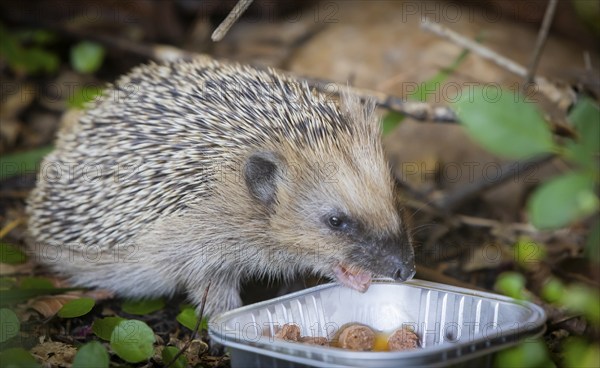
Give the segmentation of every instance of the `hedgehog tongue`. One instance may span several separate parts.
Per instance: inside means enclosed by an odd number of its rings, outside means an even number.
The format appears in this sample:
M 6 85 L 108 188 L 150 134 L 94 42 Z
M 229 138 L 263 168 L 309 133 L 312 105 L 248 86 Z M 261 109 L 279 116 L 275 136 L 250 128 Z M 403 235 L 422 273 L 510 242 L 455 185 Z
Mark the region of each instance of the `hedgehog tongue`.
M 362 293 L 366 292 L 370 285 L 372 276 L 371 272 L 365 271 L 357 267 L 349 266 L 342 264 L 338 264 L 333 270 L 336 277 L 339 282 L 344 286 L 349 287 L 358 291 Z

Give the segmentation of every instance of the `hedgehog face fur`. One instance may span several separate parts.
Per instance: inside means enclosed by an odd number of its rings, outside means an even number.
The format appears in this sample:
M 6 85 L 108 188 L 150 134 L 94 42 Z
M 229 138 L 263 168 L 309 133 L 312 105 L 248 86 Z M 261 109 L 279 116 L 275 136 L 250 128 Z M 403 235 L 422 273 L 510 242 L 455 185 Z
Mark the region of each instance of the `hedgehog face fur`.
M 209 314 L 239 306 L 240 281 L 258 276 L 287 278 L 304 271 L 337 279 L 342 284 L 365 292 L 373 274 L 405 281 L 414 276 L 414 257 L 410 236 L 383 151 L 373 103 L 361 104 L 358 99 L 345 94 L 339 104 L 327 100 L 324 95 L 311 92 L 308 87 L 276 72 L 207 60 L 159 65 L 153 64 L 136 68 L 104 93 L 107 97 L 91 106 L 72 127 L 60 131 L 55 150 L 44 161 L 42 167 L 54 168 L 41 173 L 28 203 L 30 244 L 38 259 L 81 285 L 107 288 L 127 297 L 155 297 L 184 291 L 199 305 L 208 280 L 213 282 L 206 307 Z M 100 174 L 92 177 L 74 169 L 71 175 L 57 175 L 57 168 L 85 164 L 94 166 Z M 133 90 L 140 92 L 135 96 L 112 98 L 121 92 Z M 114 169 L 124 167 L 134 167 L 126 173 Z
M 305 173 L 294 172 L 293 180 L 275 172 L 287 166 L 279 157 L 271 156 L 267 164 L 262 155 L 259 161 L 276 173 L 265 176 L 273 180 L 272 192 L 265 190 L 261 193 L 273 194 L 263 199 L 262 203 L 273 210 L 270 223 L 272 236 L 277 242 L 296 255 L 296 263 L 302 263 L 305 258 L 310 262 L 305 267 L 336 279 L 345 285 L 364 292 L 368 288 L 372 274 L 387 276 L 403 281 L 411 278 L 414 273 L 414 258 L 411 243 L 405 223 L 401 217 L 401 208 L 395 196 L 387 168 L 382 163 L 382 167 L 368 166 L 359 148 L 355 152 L 335 153 L 334 157 L 345 157 L 345 161 L 328 162 L 323 165 L 316 165 L 319 172 L 315 174 L 314 167 Z M 303 158 L 303 162 L 319 162 Z M 294 156 L 291 152 L 283 156 Z M 258 184 L 251 182 L 250 188 Z

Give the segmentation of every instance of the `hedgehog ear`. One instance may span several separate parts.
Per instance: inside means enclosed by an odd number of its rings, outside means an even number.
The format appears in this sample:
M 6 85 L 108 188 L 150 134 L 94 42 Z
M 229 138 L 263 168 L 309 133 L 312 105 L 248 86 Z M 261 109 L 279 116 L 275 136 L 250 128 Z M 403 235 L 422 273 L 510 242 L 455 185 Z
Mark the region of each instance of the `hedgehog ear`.
M 266 206 L 271 207 L 274 203 L 276 199 L 277 183 L 279 177 L 280 169 L 282 162 L 278 155 L 273 152 L 260 152 L 252 155 L 247 159 L 244 171 L 244 177 L 250 194 Z

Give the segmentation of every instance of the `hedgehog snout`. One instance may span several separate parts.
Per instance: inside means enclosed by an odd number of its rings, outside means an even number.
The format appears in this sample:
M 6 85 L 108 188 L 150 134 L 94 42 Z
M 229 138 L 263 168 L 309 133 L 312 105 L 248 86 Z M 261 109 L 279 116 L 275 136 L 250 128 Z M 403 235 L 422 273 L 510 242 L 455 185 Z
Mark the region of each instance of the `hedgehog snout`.
M 399 257 L 394 255 L 389 255 L 382 257 L 381 261 L 376 263 L 380 264 L 377 272 L 383 276 L 390 277 L 397 281 L 404 282 L 412 279 L 416 272 L 413 252 L 409 251 Z
M 383 276 L 392 278 L 397 281 L 404 282 L 412 279 L 416 272 L 414 250 L 411 243 L 408 238 L 398 236 L 394 236 L 390 238 L 373 242 L 369 247 L 371 256 L 368 268 L 376 274 Z
M 397 281 L 399 281 L 403 282 L 408 281 L 413 278 L 416 272 L 414 262 L 402 262 L 402 264 L 398 266 L 394 272 L 392 278 L 393 278 Z

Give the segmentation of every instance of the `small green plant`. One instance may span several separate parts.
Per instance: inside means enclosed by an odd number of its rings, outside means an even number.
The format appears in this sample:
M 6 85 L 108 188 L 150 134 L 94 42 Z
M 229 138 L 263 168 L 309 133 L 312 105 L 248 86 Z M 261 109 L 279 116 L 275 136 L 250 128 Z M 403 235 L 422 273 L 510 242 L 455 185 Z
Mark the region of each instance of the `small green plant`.
M 110 363 L 109 359 L 109 355 L 105 347 L 101 343 L 96 341 L 92 341 L 82 346 L 78 351 L 74 359 L 72 367 L 75 368 L 108 368 Z
M 540 339 L 526 342 L 502 352 L 495 361 L 495 367 L 501 368 L 508 367 L 521 367 L 544 368 L 555 367 L 555 364 L 549 359 L 549 355 L 545 344 Z
M 155 338 L 153 331 L 147 324 L 142 321 L 136 320 L 126 320 L 120 322 L 114 329 L 111 335 L 110 344 L 113 351 L 124 360 L 130 363 L 136 363 L 144 361 L 148 359 L 153 355 Z
M 454 73 L 467 57 L 470 53 L 470 50 L 464 49 L 452 62 L 448 67 L 444 68 L 432 77 L 419 85 L 413 90 L 409 92 L 406 97 L 409 99 L 423 102 L 427 101 L 429 97 L 434 95 L 440 86 Z M 384 136 L 388 134 L 401 123 L 404 118 L 404 115 L 398 112 L 390 111 L 383 117 L 381 122 L 382 128 L 382 135 Z M 479 42 L 483 40 L 483 35 L 480 35 L 475 39 Z
M 576 337 L 570 337 L 563 345 L 563 363 L 565 367 L 576 367 L 595 368 L 600 366 L 600 346 L 597 344 L 591 343 L 582 338 Z
M 78 299 L 72 300 L 65 304 L 58 312 L 58 316 L 62 318 L 73 318 L 82 316 L 88 313 L 94 308 L 95 302 L 92 298 L 83 297 Z
M 163 364 L 169 364 L 179 352 L 178 348 L 171 346 L 166 346 L 162 352 L 162 356 Z M 171 365 L 171 367 L 176 368 L 184 368 L 188 366 L 187 360 L 185 356 L 181 354 Z
M 527 294 L 524 291 L 526 282 L 525 278 L 521 273 L 509 271 L 510 272 L 505 272 L 499 275 L 494 288 L 503 294 L 519 300 L 525 300 L 529 299 Z
M 164 299 L 156 299 L 152 300 L 128 300 L 124 302 L 122 306 L 122 310 L 127 313 L 137 315 L 146 315 L 162 309 L 164 308 L 165 304 Z
M 0 352 L 0 362 L 2 365 L 2 367 L 29 368 L 36 368 L 41 367 L 34 358 L 29 352 L 22 348 L 10 348 Z
M 185 306 L 177 316 L 176 319 L 179 323 L 191 330 L 194 331 L 196 326 L 198 322 L 198 319 L 194 308 Z M 209 326 L 206 318 L 203 318 L 200 325 L 200 329 L 205 329 Z
M 84 109 L 87 103 L 95 100 L 102 96 L 104 91 L 102 87 L 97 85 L 87 85 L 82 87 L 75 90 L 73 96 L 68 99 L 67 103 L 70 108 L 79 109 Z
M 597 104 L 585 97 L 576 104 L 569 115 L 569 120 L 579 139 L 567 139 L 560 143 L 554 142 L 550 128 L 533 104 L 525 101 L 522 97 L 508 91 L 496 90 L 492 97 L 486 88 L 476 88 L 470 93 L 464 93 L 454 106 L 460 121 L 473 139 L 495 154 L 516 159 L 525 159 L 535 156 L 555 154 L 572 164 L 573 169 L 539 186 L 529 199 L 527 209 L 531 222 L 540 229 L 553 229 L 562 227 L 596 213 L 600 202 L 595 190 L 600 179 L 600 174 L 597 163 L 597 155 L 600 150 L 600 111 Z
M 53 283 L 49 279 L 41 277 L 26 277 L 20 280 L 20 289 L 53 289 L 54 287 Z
M 50 146 L 43 147 L 27 151 L 26 152 L 3 155 L 0 158 L 0 180 L 2 180 L 27 173 L 35 173 L 40 162 L 44 156 L 51 152 L 53 148 Z
M 27 260 L 27 256 L 19 249 L 7 243 L 0 242 L 0 263 L 11 264 L 11 265 L 22 264 Z
M 53 73 L 57 71 L 60 64 L 60 60 L 57 54 L 49 49 L 56 38 L 54 34 L 50 32 L 41 30 L 9 31 L 0 23 L 0 57 L 9 67 L 15 74 L 26 74 Z
M 538 186 L 528 199 L 527 212 L 532 224 L 540 229 L 557 229 L 598 214 L 599 202 L 597 192 L 600 176 L 598 165 L 598 154 L 600 150 L 600 109 L 594 101 L 585 97 L 575 104 L 567 117 L 577 138 L 555 140 L 548 125 L 534 105 L 525 101 L 522 96 L 498 89 L 492 97 L 485 88 L 477 88 L 461 97 L 453 106 L 461 122 L 470 136 L 490 151 L 498 155 L 515 159 L 527 159 L 535 156 L 554 155 L 569 163 L 570 169 L 558 176 Z M 598 291 L 582 284 L 565 285 L 558 279 L 551 275 L 543 286 L 541 296 L 548 302 L 584 317 L 594 326 L 600 326 L 600 296 Z M 523 344 L 498 354 L 496 366 L 546 367 L 555 365 L 549 359 L 547 351 L 542 342 Z M 564 344 L 562 363 L 565 367 L 600 366 L 599 347 L 580 337 Z M 533 263 L 539 262 L 545 258 L 545 247 L 522 238 L 515 246 L 515 264 L 528 271 Z M 498 291 L 518 299 L 528 299 L 530 295 L 526 291 L 526 280 L 520 272 L 505 272 L 498 277 L 495 287 Z M 599 227 L 597 223 L 590 232 L 585 254 L 591 262 L 599 262 Z
M 61 61 L 57 53 L 51 49 L 57 38 L 54 33 L 40 29 L 8 30 L 0 23 L 0 57 L 15 74 L 37 74 L 44 73 L 49 74 L 57 72 Z M 70 52 L 70 59 L 72 68 L 80 73 L 87 74 L 93 73 L 100 68 L 104 60 L 105 50 L 103 46 L 91 41 L 82 41 L 72 46 Z
M 109 342 L 113 331 L 117 325 L 121 322 L 127 320 L 120 317 L 104 317 L 106 318 L 97 319 L 93 322 L 92 326 L 92 330 L 96 336 Z
M 18 335 L 20 330 L 20 322 L 16 314 L 11 310 L 3 307 L 0 311 L 0 343 L 7 341 Z
M 103 47 L 95 42 L 87 41 L 83 41 L 71 47 L 70 58 L 73 69 L 81 73 L 87 74 L 92 73 L 98 70 L 102 64 L 104 57 L 105 51 Z

